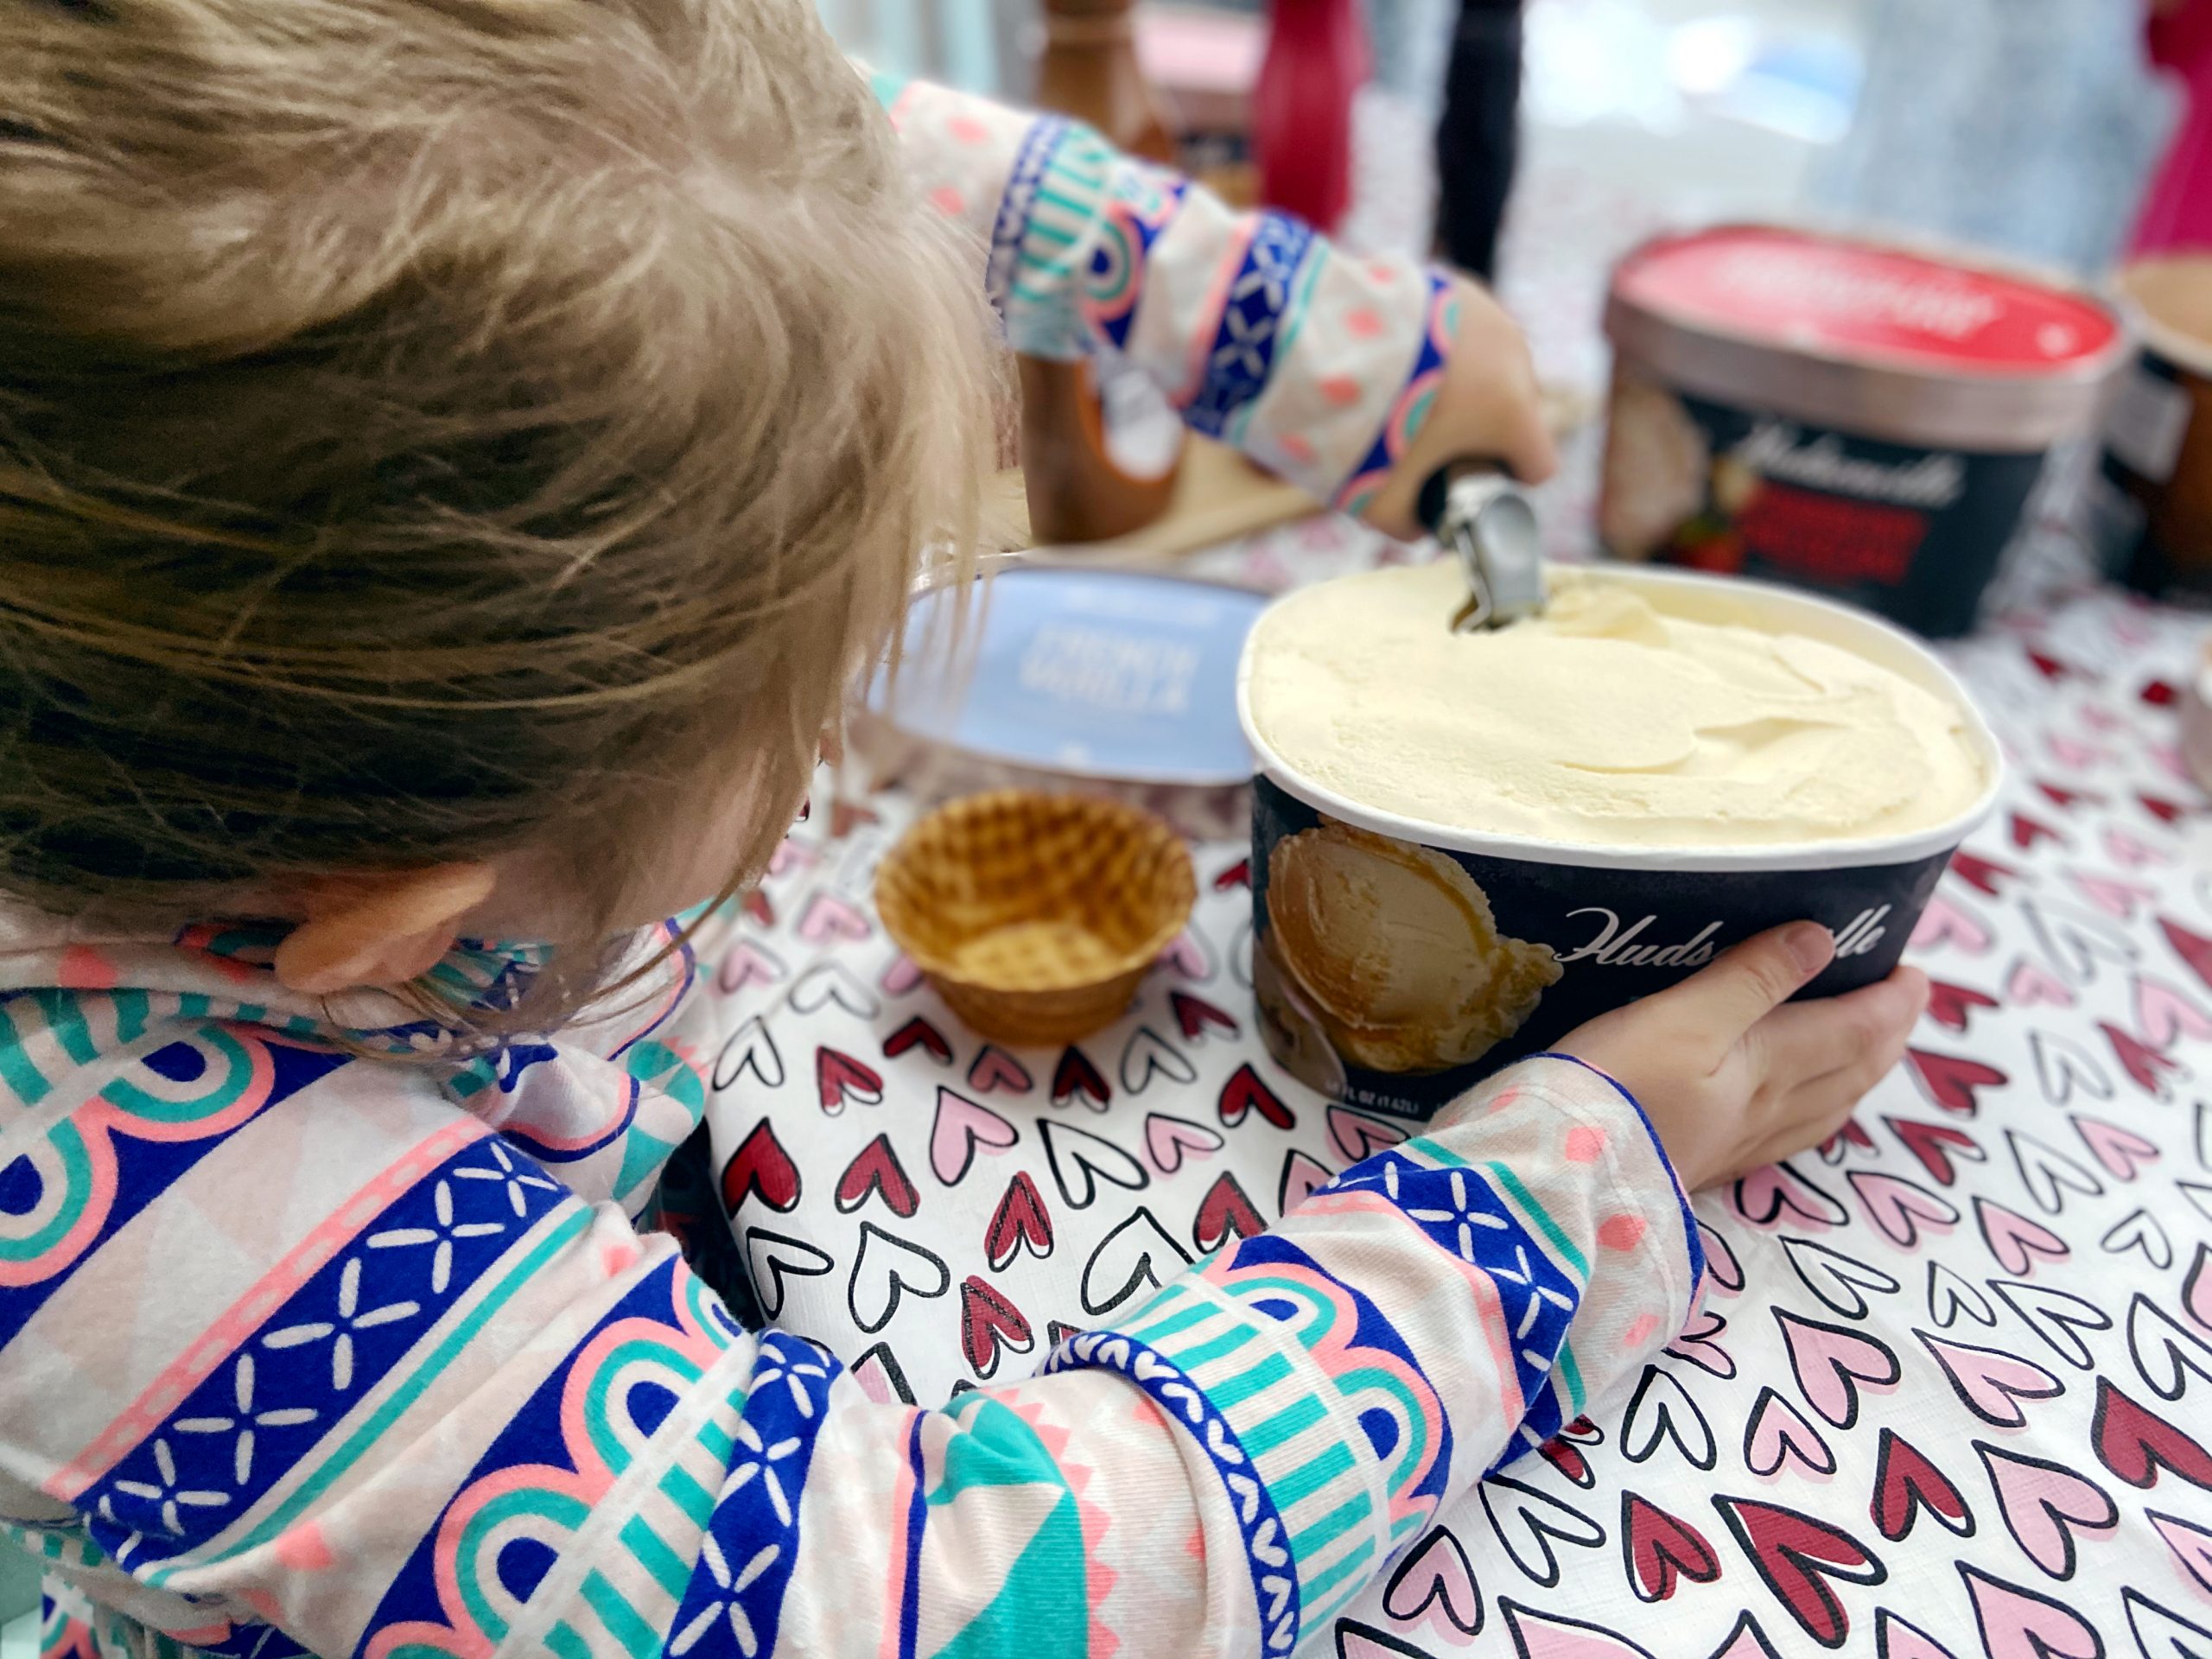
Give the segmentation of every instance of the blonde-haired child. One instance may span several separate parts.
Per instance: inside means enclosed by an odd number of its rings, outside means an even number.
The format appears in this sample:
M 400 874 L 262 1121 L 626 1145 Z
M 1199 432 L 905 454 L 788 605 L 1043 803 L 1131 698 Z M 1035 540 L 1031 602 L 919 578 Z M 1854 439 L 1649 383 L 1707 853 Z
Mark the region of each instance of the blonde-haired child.
M 699 1110 L 699 1080 L 647 1034 L 686 978 L 680 913 L 754 876 L 791 817 L 850 683 L 893 635 L 925 548 L 958 559 L 995 429 L 988 298 L 1024 349 L 1075 353 L 1105 340 L 1158 375 L 1194 421 L 1396 530 L 1428 468 L 1469 449 L 1548 467 L 1523 352 L 1483 296 L 1403 265 L 1351 262 L 1283 220 L 1242 219 L 1076 130 L 921 88 L 885 89 L 906 145 L 799 0 L 13 0 L 0 15 L 0 1515 L 50 1572 L 46 1654 L 437 1655 L 1283 1653 L 1345 1601 L 1435 1510 L 1679 1328 L 1700 1261 L 1679 1191 L 1821 1139 L 1895 1056 L 1924 989 L 1911 974 L 1836 1003 L 1780 1008 L 1831 948 L 1818 928 L 1780 932 L 1503 1077 L 1049 1367 L 934 1411 L 876 1405 L 807 1342 L 741 1327 L 633 1215 Z

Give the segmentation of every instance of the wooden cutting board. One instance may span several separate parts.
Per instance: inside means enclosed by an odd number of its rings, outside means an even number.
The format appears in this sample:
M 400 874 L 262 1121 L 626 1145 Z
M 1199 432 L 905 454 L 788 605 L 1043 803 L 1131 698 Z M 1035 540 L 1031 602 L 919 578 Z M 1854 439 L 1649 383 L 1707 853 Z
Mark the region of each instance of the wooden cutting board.
M 1178 557 L 1320 512 L 1325 509 L 1306 493 L 1261 470 L 1226 446 L 1192 433 L 1186 442 L 1181 470 L 1167 512 L 1151 524 L 1126 537 L 1058 550 L 1114 562 Z M 1033 549 L 1022 473 L 1016 467 L 998 474 L 989 491 L 987 528 L 989 544 L 1009 552 Z M 1546 414 L 1555 435 L 1563 436 L 1589 417 L 1589 399 L 1555 387 L 1545 389 Z

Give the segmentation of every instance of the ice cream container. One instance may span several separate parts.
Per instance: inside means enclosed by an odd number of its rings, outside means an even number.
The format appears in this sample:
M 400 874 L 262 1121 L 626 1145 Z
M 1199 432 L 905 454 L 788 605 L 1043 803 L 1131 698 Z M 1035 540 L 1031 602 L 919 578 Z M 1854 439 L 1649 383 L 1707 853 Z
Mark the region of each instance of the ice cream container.
M 1606 320 L 1617 360 L 1600 509 L 1601 536 L 1614 556 L 1777 580 L 1852 601 L 1933 637 L 1967 632 L 2055 444 L 2091 431 L 2130 351 L 2126 327 L 2112 306 L 2062 283 L 1961 258 L 1808 231 L 1735 225 L 1649 241 L 1623 260 L 1612 276 Z
M 2194 255 L 2140 262 L 2122 271 L 2115 285 L 2142 343 L 2140 353 L 2126 376 L 2107 419 L 2098 500 L 2097 531 L 2113 571 L 2142 590 L 2212 589 L 2212 255 Z
M 1949 729 L 1972 766 L 1949 796 L 1962 804 L 1907 833 L 1779 845 L 1580 843 L 1537 836 L 1472 832 L 1354 799 L 1283 757 L 1255 711 L 1255 682 L 1271 643 L 1266 618 L 1248 643 L 1237 677 L 1239 715 L 1257 760 L 1253 816 L 1251 976 L 1262 1031 L 1273 1056 L 1299 1080 L 1352 1106 L 1420 1120 L 1503 1065 L 1548 1048 L 1584 1021 L 1681 980 L 1752 933 L 1789 921 L 1814 919 L 1834 934 L 1836 959 L 1804 995 L 1831 996 L 1878 981 L 1894 968 L 1951 855 L 1994 805 L 2004 763 L 1986 723 L 1946 668 L 1904 632 L 1856 611 L 1770 585 L 1615 566 L 1592 575 L 1661 608 L 1686 607 L 1731 626 L 1800 637 L 1859 658 L 1957 710 Z

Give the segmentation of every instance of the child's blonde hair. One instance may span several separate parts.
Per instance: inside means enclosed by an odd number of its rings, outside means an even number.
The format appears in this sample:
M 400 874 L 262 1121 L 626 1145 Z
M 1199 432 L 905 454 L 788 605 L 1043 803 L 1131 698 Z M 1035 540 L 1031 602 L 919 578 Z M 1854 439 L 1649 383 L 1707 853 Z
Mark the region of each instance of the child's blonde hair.
M 964 546 L 990 443 L 995 374 L 976 258 L 905 184 L 889 126 L 803 0 L 14 0 L 0 16 L 0 886 L 48 907 L 196 918 L 288 880 L 557 846 L 607 905 L 653 812 L 677 810 L 713 757 L 763 810 L 732 880 L 759 870 L 855 670 L 893 634 L 923 547 Z

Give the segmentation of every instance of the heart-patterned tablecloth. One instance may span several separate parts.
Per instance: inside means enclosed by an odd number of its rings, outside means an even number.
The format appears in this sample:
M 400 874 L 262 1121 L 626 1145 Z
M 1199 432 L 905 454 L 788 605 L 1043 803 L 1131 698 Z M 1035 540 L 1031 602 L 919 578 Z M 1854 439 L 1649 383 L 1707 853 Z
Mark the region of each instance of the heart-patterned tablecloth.
M 2202 1659 L 2212 1655 L 2212 864 L 2197 836 L 2203 798 L 2181 769 L 2170 704 L 2203 625 L 2103 594 L 1999 629 L 1954 653 L 2015 760 L 2009 798 L 1948 874 L 1913 943 L 1938 988 L 1907 1065 L 1883 1083 L 1840 1141 L 1697 1203 L 1712 1265 L 1701 1313 L 1621 1395 L 1447 1513 L 1316 1647 L 1352 1659 L 1462 1651 L 1543 1659 L 1856 1653 L 1891 1659 Z M 715 946 L 682 1036 L 709 1074 L 716 1178 L 763 1313 L 830 1344 L 880 1395 L 931 1402 L 979 1381 L 1026 1375 L 1062 1333 L 1101 1320 L 1230 1235 L 1258 1231 L 1332 1173 L 1402 1136 L 1402 1126 L 1319 1100 L 1268 1062 L 1252 1028 L 1246 849 L 1201 845 L 1195 918 L 1117 1027 L 1066 1049 L 1007 1051 L 967 1033 L 882 936 L 868 899 L 874 865 L 913 809 L 893 792 L 819 815 L 787 844 L 740 927 Z

